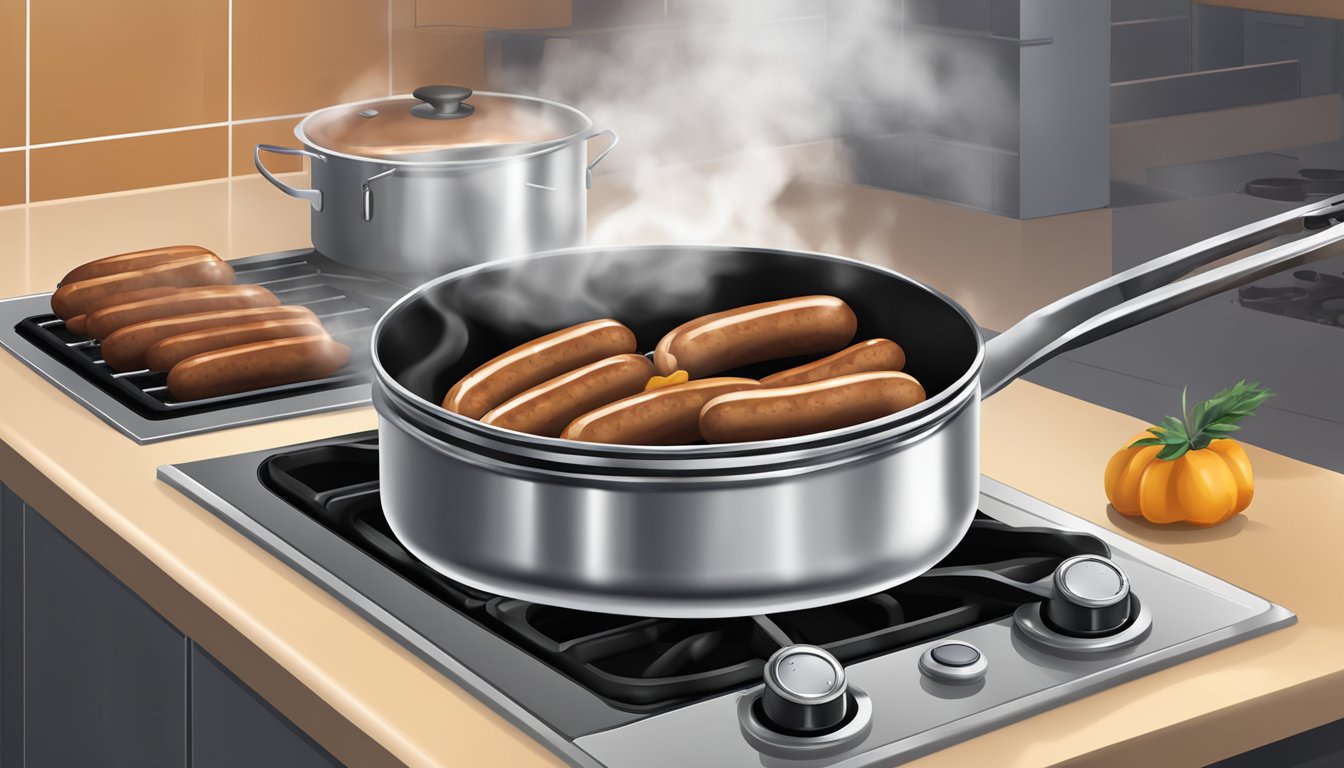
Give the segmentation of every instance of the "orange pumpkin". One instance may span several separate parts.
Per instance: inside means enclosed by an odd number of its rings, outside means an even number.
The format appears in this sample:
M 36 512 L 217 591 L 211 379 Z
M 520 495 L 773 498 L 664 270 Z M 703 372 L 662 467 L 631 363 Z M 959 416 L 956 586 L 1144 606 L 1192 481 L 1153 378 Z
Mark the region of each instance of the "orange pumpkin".
M 1203 526 L 1216 525 L 1245 510 L 1253 498 L 1253 476 L 1249 459 L 1242 447 L 1233 438 L 1214 439 L 1204 448 L 1188 451 L 1171 461 L 1156 458 L 1161 446 L 1127 447 L 1116 453 L 1106 467 L 1104 484 L 1108 499 L 1117 511 L 1127 516 L 1141 516 L 1154 523 L 1188 522 Z M 1152 436 L 1145 432 L 1129 441 L 1128 445 Z

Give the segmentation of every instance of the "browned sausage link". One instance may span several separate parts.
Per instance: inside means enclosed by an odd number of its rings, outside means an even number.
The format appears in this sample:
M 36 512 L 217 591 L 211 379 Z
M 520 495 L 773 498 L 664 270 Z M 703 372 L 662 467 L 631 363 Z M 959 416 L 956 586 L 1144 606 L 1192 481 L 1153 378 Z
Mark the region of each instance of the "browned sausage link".
M 144 355 L 145 367 L 154 371 L 168 370 L 181 361 L 198 354 L 261 341 L 302 336 L 323 336 L 328 334 L 319 321 L 311 319 L 285 319 L 281 320 L 269 320 L 217 327 L 168 337 L 158 341 L 148 348 Z
M 89 312 L 95 303 L 113 294 L 153 287 L 168 286 L 181 288 L 186 287 L 230 284 L 234 282 L 234 272 L 227 263 L 211 255 L 190 256 L 182 260 L 144 269 L 125 272 L 64 284 L 53 293 L 51 303 L 53 312 L 64 320 Z
M 114 331 L 125 326 L 161 318 L 210 311 L 279 306 L 280 300 L 267 289 L 253 285 L 228 285 L 224 286 L 207 286 L 182 289 L 170 295 L 107 307 L 89 313 L 86 322 L 86 333 L 95 338 L 106 338 Z
M 160 341 L 188 333 L 226 326 L 265 321 L 297 321 L 319 324 L 316 316 L 307 307 L 291 306 L 273 306 L 199 312 L 155 319 L 123 326 L 112 332 L 104 339 L 101 349 L 104 359 L 113 370 L 126 371 L 149 367 L 153 370 L 166 370 L 172 366 L 151 367 L 148 362 L 148 351 Z
M 903 349 L 896 343 L 886 339 L 871 339 L 852 346 L 819 360 L 764 377 L 760 383 L 766 387 L 790 386 L 809 383 L 848 374 L 885 370 L 900 371 L 906 362 Z
M 923 401 L 926 395 L 921 385 L 906 373 L 885 371 L 845 375 L 809 384 L 736 392 L 720 396 L 706 403 L 700 414 L 700 431 L 707 441 L 717 443 L 768 440 L 822 432 L 854 425 L 892 414 Z
M 636 337 L 626 326 L 612 319 L 600 319 L 572 326 L 541 337 L 496 357 L 467 374 L 450 389 L 442 402 L 443 408 L 477 420 L 495 407 L 524 391 L 566 372 L 611 356 L 635 352 Z
M 87 312 L 91 312 L 110 306 L 169 295 L 178 292 L 179 288 L 164 286 L 155 287 L 113 294 L 93 303 Z M 87 313 L 70 318 L 66 322 L 67 330 L 78 335 L 87 335 Z
M 846 345 L 853 337 L 857 328 L 857 319 L 848 305 L 838 297 L 821 295 L 801 297 L 746 306 L 700 317 L 678 327 L 664 336 L 655 349 L 655 363 L 659 374 L 667 375 L 678 369 L 687 370 L 693 380 L 753 363 L 794 356 L 832 352 Z
M 95 260 L 76 267 L 63 277 L 58 286 L 99 277 L 152 267 L 197 256 L 205 255 L 215 257 L 214 253 L 202 247 L 193 245 L 178 245 L 124 253 Z
M 553 378 L 514 397 L 484 415 L 483 423 L 540 436 L 558 437 L 567 425 L 578 416 L 600 406 L 639 393 L 652 373 L 652 365 L 645 357 L 635 354 L 623 354 L 604 359 Z
M 258 342 L 196 355 L 177 364 L 168 374 L 167 385 L 170 393 L 179 400 L 195 400 L 322 378 L 331 376 L 350 360 L 351 348 L 324 336 L 309 336 Z
M 693 443 L 701 438 L 699 430 L 699 413 L 704 404 L 718 395 L 760 387 L 760 382 L 745 378 L 721 377 L 696 380 L 647 391 L 601 407 L 580 416 L 568 425 L 562 434 L 562 438 L 598 443 L 638 445 L 677 445 Z

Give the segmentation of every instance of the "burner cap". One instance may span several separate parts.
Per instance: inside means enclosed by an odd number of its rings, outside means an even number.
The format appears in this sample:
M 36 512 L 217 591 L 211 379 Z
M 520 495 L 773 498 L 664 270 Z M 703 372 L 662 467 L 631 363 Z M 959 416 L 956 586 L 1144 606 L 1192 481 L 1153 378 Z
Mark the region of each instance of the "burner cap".
M 960 643 L 945 643 L 934 647 L 931 651 L 932 659 L 942 665 L 953 667 L 964 667 L 972 665 L 980 659 L 981 655 L 974 647 Z

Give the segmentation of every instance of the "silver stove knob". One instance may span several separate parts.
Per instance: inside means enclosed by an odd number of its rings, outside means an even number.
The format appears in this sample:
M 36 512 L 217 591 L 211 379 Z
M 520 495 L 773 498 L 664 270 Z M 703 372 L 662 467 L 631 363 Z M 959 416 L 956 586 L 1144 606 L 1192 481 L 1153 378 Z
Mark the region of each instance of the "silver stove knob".
M 1057 567 L 1053 576 L 1053 594 L 1044 605 L 1044 618 L 1051 624 L 1068 634 L 1086 636 L 1112 632 L 1120 628 L 1129 620 L 1131 607 L 1129 578 L 1112 560 L 1094 555 L 1079 555 L 1066 560 Z
M 792 645 L 777 650 L 767 661 L 764 672 L 764 688 L 761 700 L 765 715 L 771 725 L 783 730 L 804 733 L 825 731 L 841 724 L 849 711 L 844 668 L 830 653 L 816 646 Z

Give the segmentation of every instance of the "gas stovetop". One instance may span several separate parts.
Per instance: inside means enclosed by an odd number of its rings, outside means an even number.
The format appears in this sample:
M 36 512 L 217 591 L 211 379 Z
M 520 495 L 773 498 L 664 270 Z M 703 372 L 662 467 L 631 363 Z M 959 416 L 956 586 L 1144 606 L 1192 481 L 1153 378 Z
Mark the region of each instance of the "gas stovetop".
M 368 348 L 372 327 L 385 310 L 412 286 L 332 262 L 311 248 L 249 257 L 231 261 L 239 283 L 259 284 L 273 291 L 285 303 L 311 307 L 333 337 L 353 347 L 351 362 L 333 377 L 203 400 L 178 403 L 167 393 L 165 373 L 145 371 L 114 373 L 102 360 L 98 342 L 71 334 L 50 310 L 50 293 L 0 300 L 0 345 L 113 427 L 142 444 L 231 427 L 369 404 L 370 359 Z
M 612 766 L 760 765 L 780 756 L 845 766 L 890 765 L 1177 662 L 1296 621 L 1293 613 L 988 479 L 983 480 L 980 512 L 963 542 L 937 568 L 916 580 L 865 598 L 816 609 L 766 616 L 708 620 L 665 619 L 584 613 L 490 595 L 443 578 L 414 559 L 389 532 L 378 503 L 377 438 L 373 433 L 162 468 L 158 475 L 275 553 L 574 764 Z M 760 735 L 761 675 L 776 650 L 801 645 L 819 647 L 843 664 L 854 702 L 845 725 L 824 738 Z M 1104 557 L 1123 569 L 1140 609 L 1114 631 L 1063 636 L 1051 628 L 1040 599 L 1022 584 L 1049 577 L 1063 561 Z

